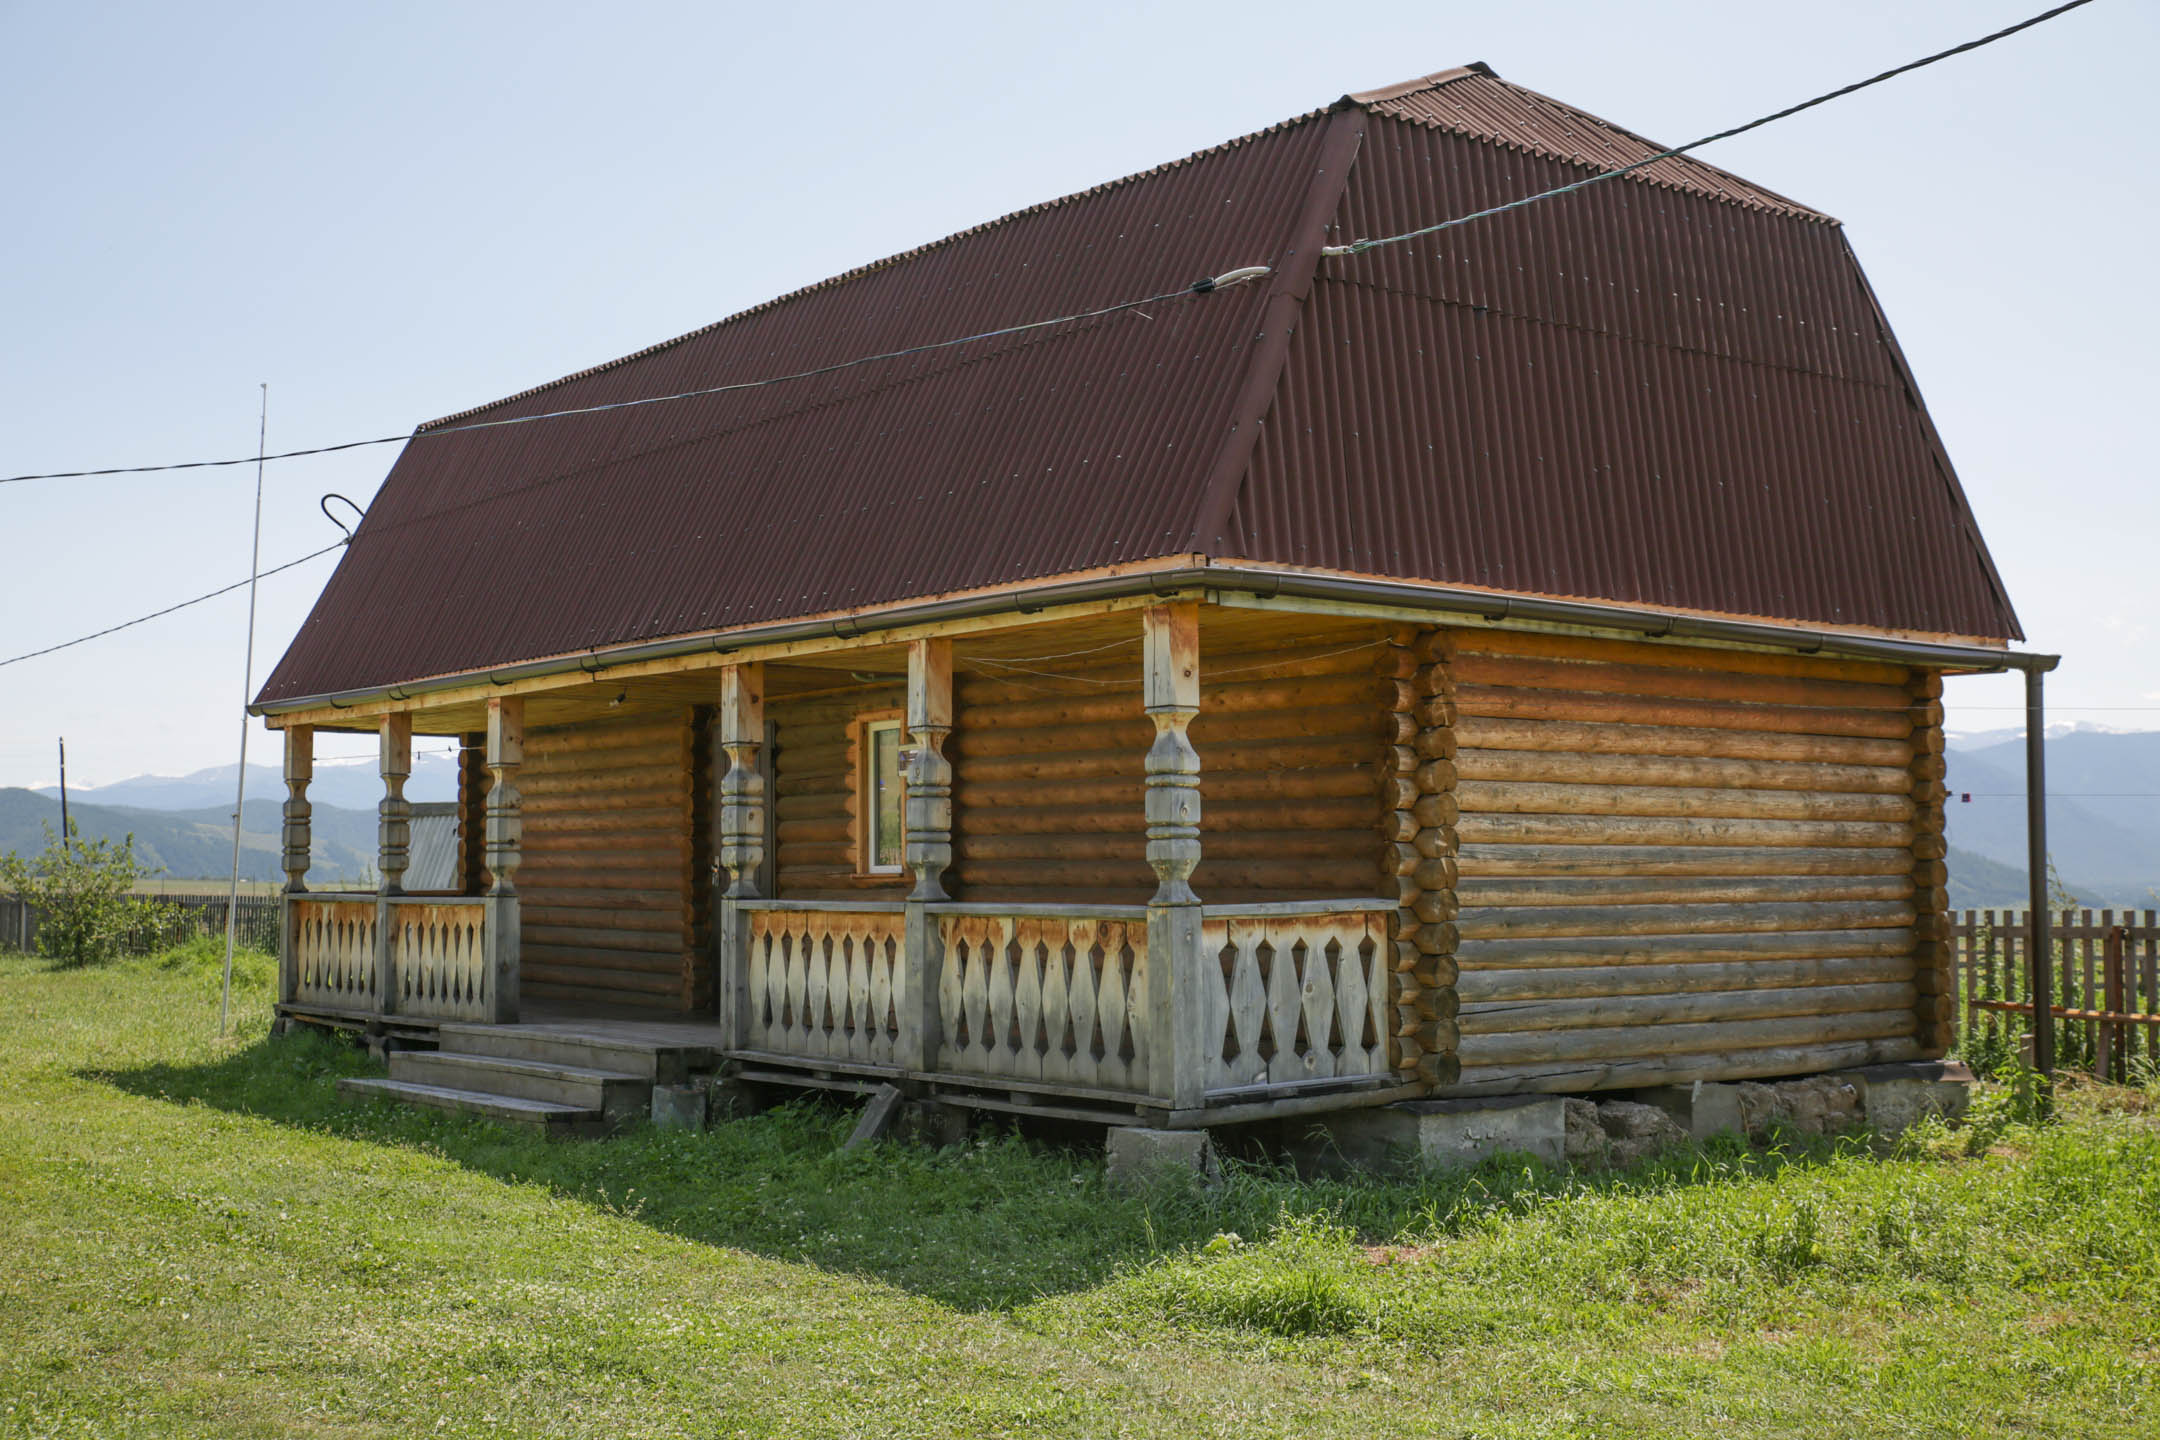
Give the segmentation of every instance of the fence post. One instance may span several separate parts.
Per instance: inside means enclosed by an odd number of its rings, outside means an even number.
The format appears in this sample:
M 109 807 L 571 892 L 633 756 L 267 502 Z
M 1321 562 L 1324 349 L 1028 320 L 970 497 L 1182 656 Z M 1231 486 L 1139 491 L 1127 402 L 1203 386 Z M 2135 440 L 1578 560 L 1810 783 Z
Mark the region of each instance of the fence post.
M 2122 1038 L 2121 1028 L 2111 1017 L 2125 1010 L 2123 966 L 2125 927 L 2112 925 L 2106 932 L 2103 955 L 2103 1019 L 2099 1022 L 2096 1072 L 2102 1080 L 2123 1080 L 2126 1067 L 2117 1049 Z

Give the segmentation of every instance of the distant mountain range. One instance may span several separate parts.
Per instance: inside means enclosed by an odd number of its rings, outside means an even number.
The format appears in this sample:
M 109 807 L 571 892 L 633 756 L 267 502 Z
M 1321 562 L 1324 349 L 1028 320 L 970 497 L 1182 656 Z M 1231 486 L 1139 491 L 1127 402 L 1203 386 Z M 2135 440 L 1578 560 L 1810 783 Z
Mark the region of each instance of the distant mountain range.
M 2047 744 L 2049 845 L 2059 873 L 2073 896 L 2092 906 L 2160 907 L 2160 732 L 2116 732 L 2078 727 L 2051 731 Z M 1951 897 L 1958 909 L 2025 903 L 2024 746 L 2018 731 L 1950 736 L 1947 753 Z M 229 875 L 231 798 L 237 771 L 230 763 L 179 777 L 145 776 L 70 793 L 70 812 L 82 834 L 119 836 L 132 832 L 143 855 L 175 878 Z M 382 789 L 372 759 L 318 762 L 312 789 L 316 881 L 358 877 L 375 859 L 375 812 Z M 243 848 L 243 878 L 278 880 L 283 778 L 274 766 L 250 766 Z M 34 853 L 43 846 L 40 820 L 58 825 L 57 791 L 0 790 L 0 852 Z M 438 751 L 418 754 L 406 796 L 417 802 L 456 799 L 456 757 Z
M 238 772 L 237 764 L 227 764 L 176 777 L 146 775 L 95 787 L 70 786 L 71 811 L 77 802 L 163 811 L 178 811 L 222 807 L 228 823 Z M 373 812 L 382 796 L 382 784 L 372 757 L 317 761 L 308 798 L 317 805 Z M 404 791 L 410 801 L 455 801 L 457 788 L 456 756 L 435 750 L 415 754 L 413 771 Z M 246 791 L 251 799 L 283 801 L 286 793 L 280 766 L 250 764 Z M 35 793 L 57 800 L 57 786 L 38 787 Z
M 2083 903 L 2095 906 L 2160 907 L 2160 732 L 2120 732 L 2081 728 L 2052 732 L 2046 743 L 2048 847 L 2065 886 Z M 2007 883 L 2011 892 L 1972 902 L 1982 905 L 2022 899 L 2025 891 L 2026 832 L 2024 743 L 2017 731 L 1950 738 L 1947 753 L 1947 817 L 1954 888 L 1960 880 L 1960 855 L 1995 863 L 2005 875 L 1968 866 L 1967 882 Z
M 139 859 L 154 870 L 178 879 L 227 879 L 232 872 L 231 796 L 217 808 L 156 809 L 79 802 L 70 794 L 69 817 L 79 836 L 117 840 L 132 834 Z M 375 813 L 318 804 L 312 814 L 310 882 L 318 886 L 371 874 L 377 848 Z M 0 789 L 0 852 L 31 856 L 45 849 L 47 829 L 59 833 L 58 800 L 21 788 Z M 248 800 L 242 827 L 241 879 L 282 881 L 282 799 Z

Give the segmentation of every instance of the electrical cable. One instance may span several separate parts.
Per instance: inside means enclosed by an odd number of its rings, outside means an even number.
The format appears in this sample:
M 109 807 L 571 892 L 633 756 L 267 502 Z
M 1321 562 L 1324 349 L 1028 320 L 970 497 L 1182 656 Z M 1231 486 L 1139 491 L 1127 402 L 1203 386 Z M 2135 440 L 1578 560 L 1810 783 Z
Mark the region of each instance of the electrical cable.
M 781 375 L 661 395 L 433 429 L 263 455 L 152 465 L 0 476 L 0 485 L 43 479 L 80 478 L 224 467 L 305 457 L 426 438 L 644 406 L 768 386 L 830 374 L 863 365 L 1105 316 L 1147 305 L 1203 295 L 1258 279 L 1272 272 L 1268 265 L 1244 266 L 1176 290 L 1085 311 L 913 346 Z M 1323 255 L 1340 258 L 1450 229 L 1578 191 L 1772 123 L 1949 58 L 1989 45 L 2093 2 L 2089 0 L 2072 0 L 2015 24 L 1747 122 L 1583 180 L 1408 232 L 1324 248 Z M 211 599 L 251 583 L 242 581 L 85 636 L 0 661 L 2 667 L 84 643 Z M 252 578 L 279 573 L 348 544 L 350 537 Z M 1036 674 L 1008 664 L 1007 670 Z M 2137 709 L 2142 707 L 2071 707 Z
M 319 550 L 207 593 L 68 641 L 0 660 L 0 668 L 88 642 L 204 602 L 246 587 L 255 581 L 293 568 L 343 547 L 349 542 L 343 539 Z
M 1203 295 L 1271 274 L 1268 265 L 1243 266 L 1179 289 L 1085 311 L 913 346 L 776 376 L 654 396 L 438 428 L 275 453 L 223 459 L 0 476 L 0 485 L 45 479 L 84 478 L 235 466 L 263 460 L 278 461 L 553 419 L 599 413 L 770 386 L 825 375 L 863 365 L 1105 316 L 1151 304 Z M 1933 64 L 1997 42 L 2093 2 L 2070 1 L 2012 25 L 1747 122 L 1583 180 L 1407 232 L 1323 249 L 1324 256 L 1344 257 L 1456 227 L 1579 191 L 1775 122 Z
M 1375 239 L 1361 239 L 1346 245 L 1324 247 L 1323 256 L 1343 257 L 1435 233 L 1579 191 L 1764 126 L 1941 61 L 1992 44 L 2093 2 L 2089 0 L 2071 0 L 2064 4 L 1987 35 L 1963 43 L 1758 118 L 1585 179 L 1414 230 Z
M 861 357 L 786 374 L 660 395 L 437 428 L 417 428 L 409 433 L 273 453 L 262 456 L 57 472 L 39 472 L 0 477 L 0 485 L 46 479 L 81 478 L 235 466 L 260 461 L 278 461 L 560 418 L 588 415 L 758 388 L 831 374 L 884 360 L 897 359 L 1069 323 L 1077 323 L 1148 305 L 1203 295 L 1251 281 L 1270 273 L 1270 266 L 1244 266 L 1179 289 L 1072 314 L 1018 324 Z

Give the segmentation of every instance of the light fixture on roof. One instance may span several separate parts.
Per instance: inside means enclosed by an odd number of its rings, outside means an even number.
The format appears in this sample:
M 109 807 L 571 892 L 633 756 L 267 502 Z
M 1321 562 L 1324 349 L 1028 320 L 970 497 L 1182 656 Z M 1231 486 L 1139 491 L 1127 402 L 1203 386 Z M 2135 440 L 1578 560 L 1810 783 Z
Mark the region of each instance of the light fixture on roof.
M 1250 282 L 1271 273 L 1271 267 L 1264 265 L 1255 265 L 1234 269 L 1216 277 L 1195 281 L 1191 287 L 1193 293 L 1204 294 Z

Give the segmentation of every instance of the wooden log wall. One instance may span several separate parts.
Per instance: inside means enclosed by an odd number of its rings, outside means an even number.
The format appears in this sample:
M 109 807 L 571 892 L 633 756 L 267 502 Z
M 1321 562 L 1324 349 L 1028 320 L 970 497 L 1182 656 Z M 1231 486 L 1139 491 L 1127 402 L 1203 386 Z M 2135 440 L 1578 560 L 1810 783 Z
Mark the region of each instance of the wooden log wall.
M 1942 726 L 1941 675 L 1915 671 L 1909 686 L 1913 712 L 1911 798 L 1915 809 L 1912 878 L 1914 890 L 1915 940 L 1916 1034 L 1925 1056 L 1935 1059 L 1947 1053 L 1953 1041 L 1956 1015 L 1951 914 L 1947 890 L 1946 771 Z
M 1382 717 L 1385 751 L 1381 767 L 1382 889 L 1393 891 L 1397 906 L 1390 934 L 1395 990 L 1393 1063 L 1405 1078 L 1437 1086 L 1459 1079 L 1458 1034 L 1458 846 L 1455 757 L 1457 746 L 1451 636 L 1441 630 L 1396 627 L 1378 659 L 1387 705 Z
M 1939 1052 L 1940 1031 L 1922 1028 L 1922 965 L 1933 973 L 1941 895 L 1939 712 L 1913 706 L 1936 683 L 1898 666 L 1467 628 L 1454 632 L 1459 1079 L 1449 1093 L 1579 1090 L 1801 1072 Z
M 515 879 L 521 899 L 523 999 L 527 1010 L 630 1006 L 666 1011 L 702 1010 L 712 995 L 710 924 L 709 858 L 700 874 L 696 793 L 704 782 L 693 710 L 685 705 L 632 710 L 601 720 L 529 730 L 518 780 L 523 809 L 523 861 Z
M 1145 903 L 1157 883 L 1145 860 L 1143 760 L 1154 732 L 1142 709 L 1136 644 L 1096 656 L 1041 661 L 1032 673 L 996 673 L 961 662 L 955 682 L 956 724 L 946 748 L 954 764 L 955 862 L 947 884 L 960 899 L 994 902 Z M 1189 732 L 1202 760 L 1202 859 L 1192 883 L 1204 900 L 1223 903 L 1372 896 L 1381 888 L 1371 859 L 1378 757 L 1373 731 L 1383 698 L 1371 664 L 1378 627 L 1370 640 L 1285 633 L 1268 647 L 1213 651 L 1203 643 L 1200 711 Z
M 855 762 L 851 724 L 863 712 L 900 712 L 905 706 L 905 680 L 897 677 L 891 683 L 857 686 L 842 692 L 792 698 L 768 695 L 767 716 L 774 735 L 772 804 L 775 811 L 775 895 L 787 899 L 902 899 L 912 882 L 910 875 L 860 875 L 855 807 L 849 779 Z

